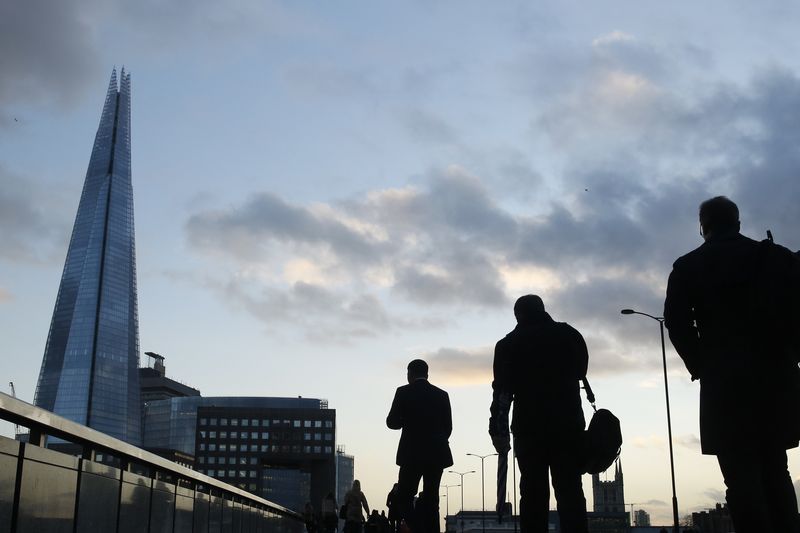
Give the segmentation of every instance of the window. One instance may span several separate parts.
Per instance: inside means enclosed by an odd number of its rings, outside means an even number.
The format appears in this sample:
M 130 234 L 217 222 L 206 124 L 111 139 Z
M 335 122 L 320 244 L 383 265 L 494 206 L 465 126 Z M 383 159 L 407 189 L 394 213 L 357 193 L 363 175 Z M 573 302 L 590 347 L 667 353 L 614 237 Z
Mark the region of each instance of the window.
M 269 419 L 266 419 L 262 420 L 262 426 L 264 427 L 268 427 L 270 426 L 270 422 Z
M 291 449 L 292 453 L 299 453 L 300 451 L 300 445 L 295 445 L 292 445 Z
M 237 439 L 238 437 L 238 432 L 233 431 L 231 432 L 230 433 L 230 438 L 233 439 Z
M 314 446 L 314 453 L 321 453 L 321 447 L 319 446 Z
M 219 446 L 219 450 L 220 452 L 224 452 L 227 451 L 227 444 L 220 444 Z
M 322 434 L 318 433 L 315 433 L 314 436 L 314 440 L 317 441 L 321 441 L 322 439 Z
M 325 446 L 324 449 L 325 453 L 328 454 L 332 453 L 332 447 L 330 446 Z
M 254 493 L 256 490 L 256 484 L 252 483 L 251 482 L 248 486 L 249 488 L 248 490 L 252 493 Z
M 250 426 L 249 425 L 249 419 L 242 419 L 241 422 L 241 426 L 246 427 Z
M 332 433 L 325 433 L 324 438 L 327 441 L 331 441 L 333 437 Z
M 220 438 L 223 439 L 227 439 L 228 437 L 228 433 L 227 431 L 224 431 L 220 432 Z
M 257 465 L 258 461 L 259 460 L 255 457 L 250 457 L 249 460 L 249 464 L 253 465 Z
M 200 443 L 199 446 L 199 450 L 201 451 L 205 451 L 206 447 L 206 444 L 204 443 Z
M 225 471 L 223 470 L 217 470 L 217 477 L 221 477 L 219 478 L 225 477 Z
M 210 443 L 208 446 L 208 450 L 214 452 L 212 451 L 216 451 L 217 445 L 213 443 Z
M 311 439 L 311 433 L 306 432 L 304 435 L 303 440 L 308 441 L 312 440 Z
M 221 418 L 220 421 L 220 425 L 223 426 L 227 426 L 228 424 L 228 419 L 226 418 Z
M 266 440 L 270 439 L 269 438 L 269 432 L 262 432 L 261 435 L 261 439 Z
M 257 474 L 258 473 L 254 470 L 250 470 L 252 471 L 249 471 L 249 477 L 251 478 L 255 478 Z
M 254 440 L 258 439 L 258 432 L 252 432 L 250 433 L 250 437 L 253 441 Z
M 311 451 L 311 447 L 307 445 L 303 446 L 303 452 L 306 453 L 310 453 Z
M 231 452 L 236 451 L 237 451 L 238 447 L 236 444 L 230 444 L 229 448 Z
M 269 451 L 269 445 L 263 444 L 260 447 L 260 452 L 264 453 Z
M 244 465 L 248 464 L 246 463 L 248 462 L 246 457 L 240 457 L 239 460 L 239 464 Z
M 216 438 L 217 434 L 217 432 L 215 431 L 210 431 L 209 434 L 209 438 Z
M 259 425 L 259 420 L 257 419 L 251 419 L 251 426 L 256 427 L 260 426 Z
M 201 418 L 200 421 L 200 425 L 202 426 L 206 426 L 207 424 L 207 418 Z
M 231 477 L 235 477 L 236 475 L 236 471 L 234 470 L 228 470 L 228 476 Z
M 215 426 L 217 425 L 217 419 L 215 418 L 211 418 L 210 421 L 210 425 Z
M 301 421 L 299 420 L 294 420 L 293 423 L 293 427 L 297 428 L 301 427 Z
M 228 459 L 228 463 L 229 465 L 233 465 L 236 464 L 237 460 L 235 456 L 229 456 Z
M 231 426 L 238 426 L 239 422 L 239 420 L 234 418 L 235 419 L 231 419 L 230 424 L 231 422 Z
M 322 426 L 322 421 L 320 420 L 315 420 L 314 423 L 314 427 L 317 428 L 321 428 Z
M 247 477 L 247 471 L 245 470 L 239 470 L 239 476 L 240 478 L 244 478 Z
M 309 428 L 311 427 L 311 421 L 309 420 L 305 420 L 304 423 L 304 427 Z
M 216 464 L 216 457 L 212 456 L 211 456 L 209 457 L 208 458 L 208 463 L 211 464 Z
M 326 420 L 325 423 L 325 428 L 332 428 L 333 426 L 333 421 L 329 420 Z
M 254 444 L 251 444 L 250 447 L 250 452 L 257 452 L 258 450 L 258 445 Z
M 205 464 L 205 458 L 204 456 L 200 456 L 199 459 L 199 463 L 201 464 Z

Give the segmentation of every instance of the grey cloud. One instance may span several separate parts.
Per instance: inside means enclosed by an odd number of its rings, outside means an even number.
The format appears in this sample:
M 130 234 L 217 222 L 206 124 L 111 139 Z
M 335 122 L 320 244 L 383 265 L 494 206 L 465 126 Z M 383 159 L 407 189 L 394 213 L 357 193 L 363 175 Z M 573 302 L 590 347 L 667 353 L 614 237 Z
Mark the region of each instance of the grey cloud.
M 373 337 L 389 328 L 391 320 L 383 305 L 373 296 L 366 294 L 354 294 L 333 291 L 318 285 L 297 282 L 286 290 L 272 287 L 259 287 L 236 281 L 224 283 L 206 282 L 215 289 L 223 293 L 228 301 L 238 305 L 264 323 L 269 330 L 279 331 L 289 324 L 295 325 L 304 331 L 309 340 L 317 342 L 348 342 L 356 338 Z
M 94 81 L 101 74 L 98 69 L 98 55 L 92 29 L 85 21 L 78 2 L 70 1 L 49 2 L 44 0 L 0 2 L 0 109 L 0 120 L 4 117 L 7 123 L 9 117 L 17 113 L 14 109 L 21 105 L 71 105 L 81 96 L 87 84 Z
M 713 502 L 725 502 L 726 500 L 725 491 L 715 488 L 708 488 L 702 493 Z
M 652 499 L 645 502 L 641 505 L 661 506 L 666 506 L 667 504 L 666 502 L 661 500 L 656 499 Z
M 2 287 L 0 287 L 0 303 L 11 302 L 14 298 L 14 297 L 12 293 L 6 289 Z
M 272 241 L 305 245 L 319 245 L 330 247 L 338 254 L 368 262 L 378 254 L 381 245 L 370 236 L 358 233 L 329 216 L 316 214 L 308 209 L 291 205 L 270 193 L 261 193 L 253 196 L 241 207 L 225 211 L 209 211 L 193 215 L 186 224 L 190 243 L 199 248 L 221 248 L 236 256 L 247 258 L 256 258 L 269 253 Z
M 11 261 L 40 262 L 48 260 L 59 253 L 64 253 L 66 240 L 68 236 L 69 223 L 59 209 L 50 209 L 53 197 L 58 194 L 51 189 L 46 189 L 36 182 L 15 175 L 0 166 L 0 259 Z
M 458 136 L 452 126 L 441 117 L 431 112 L 416 108 L 409 110 L 402 115 L 403 121 L 405 126 L 413 140 L 425 145 L 435 144 L 450 145 L 458 143 Z
M 675 436 L 675 443 L 679 445 L 695 451 L 699 451 L 701 444 L 699 437 L 693 434 L 687 434 L 683 435 Z

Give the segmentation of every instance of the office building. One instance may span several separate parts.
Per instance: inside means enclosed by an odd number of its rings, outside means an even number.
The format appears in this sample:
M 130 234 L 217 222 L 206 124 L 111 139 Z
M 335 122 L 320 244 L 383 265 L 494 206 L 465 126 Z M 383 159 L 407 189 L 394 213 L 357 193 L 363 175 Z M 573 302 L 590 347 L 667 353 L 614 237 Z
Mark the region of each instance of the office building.
M 692 523 L 694 527 L 700 533 L 728 533 L 734 531 L 732 519 L 727 504 L 723 504 L 717 503 L 714 509 L 710 509 L 706 511 L 692 513 Z
M 148 403 L 145 410 L 144 443 L 147 449 L 171 450 L 193 455 L 196 470 L 290 508 L 301 511 L 308 500 L 317 508 L 326 493 L 336 491 L 335 413 L 324 400 L 303 398 L 243 397 L 177 397 Z
M 118 82 L 116 69 L 112 74 L 94 143 L 71 236 L 48 335 L 34 400 L 37 406 L 135 445 L 141 445 L 141 417 L 139 381 L 139 349 L 131 154 L 130 74 L 122 69 Z
M 167 377 L 164 361 L 165 358 L 159 354 L 152 352 L 144 352 L 153 365 L 139 368 L 140 390 L 140 395 L 142 406 L 148 402 L 158 400 L 162 400 L 177 397 L 200 396 L 199 390 Z
M 651 524 L 650 515 L 644 509 L 639 509 L 634 512 L 633 523 L 635 526 L 642 527 L 649 527 Z
M 337 479 L 335 496 L 337 502 L 343 502 L 345 494 L 351 489 L 354 479 L 354 456 L 345 454 L 345 446 L 338 446 L 336 454 L 336 467 Z

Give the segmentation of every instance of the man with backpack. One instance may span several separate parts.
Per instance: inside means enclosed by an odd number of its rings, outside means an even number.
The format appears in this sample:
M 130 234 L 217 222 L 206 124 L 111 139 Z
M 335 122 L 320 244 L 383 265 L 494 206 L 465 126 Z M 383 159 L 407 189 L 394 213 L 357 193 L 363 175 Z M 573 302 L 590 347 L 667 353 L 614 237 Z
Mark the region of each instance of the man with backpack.
M 581 334 L 568 324 L 556 322 L 546 313 L 541 297 L 526 294 L 518 299 L 514 307 L 517 327 L 497 343 L 495 350 L 493 392 L 489 430 L 495 448 L 501 456 L 508 453 L 510 446 L 508 416 L 512 401 L 514 405 L 512 425 L 515 452 L 520 469 L 520 524 L 522 533 L 548 532 L 549 496 L 548 470 L 552 477 L 562 533 L 587 533 L 586 504 L 581 481 L 583 471 L 582 448 L 585 423 L 581 402 L 579 381 L 586 376 L 588 361 L 587 347 Z
M 717 456 L 727 490 L 726 497 L 737 533 L 796 533 L 800 531 L 797 502 L 787 464 L 786 449 L 797 447 L 800 439 L 800 370 L 798 366 L 798 310 L 800 306 L 800 262 L 792 252 L 767 240 L 758 242 L 740 234 L 739 209 L 729 198 L 718 196 L 702 203 L 698 212 L 704 244 L 675 261 L 667 288 L 664 316 L 671 340 L 694 380 L 700 380 L 700 425 L 702 453 Z

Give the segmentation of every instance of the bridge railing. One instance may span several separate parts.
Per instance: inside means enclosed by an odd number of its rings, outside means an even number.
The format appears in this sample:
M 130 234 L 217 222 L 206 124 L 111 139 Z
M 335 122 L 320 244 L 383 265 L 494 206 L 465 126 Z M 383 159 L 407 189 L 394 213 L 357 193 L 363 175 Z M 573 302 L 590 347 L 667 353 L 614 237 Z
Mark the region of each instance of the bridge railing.
M 0 419 L 28 428 L 30 432 L 27 443 L 0 436 L 0 533 L 154 532 L 179 533 L 302 533 L 304 526 L 301 516 L 296 512 L 109 436 L 4 394 L 0 392 Z M 72 453 L 43 447 L 48 438 L 59 440 L 59 447 Z

